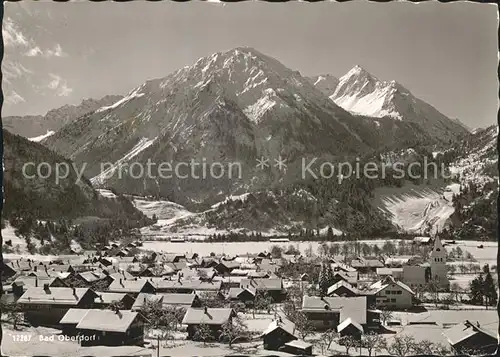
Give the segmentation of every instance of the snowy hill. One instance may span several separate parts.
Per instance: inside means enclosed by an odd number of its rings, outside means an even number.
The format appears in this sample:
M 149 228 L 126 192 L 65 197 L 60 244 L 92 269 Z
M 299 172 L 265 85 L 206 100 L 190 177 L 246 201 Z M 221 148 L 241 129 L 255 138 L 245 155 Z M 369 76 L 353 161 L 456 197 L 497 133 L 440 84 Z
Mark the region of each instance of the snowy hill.
M 496 237 L 496 202 L 498 195 L 498 157 L 496 149 L 498 134 L 498 126 L 493 126 L 476 132 L 447 150 L 433 153 L 434 158 L 443 162 L 449 161 L 448 167 L 454 178 L 452 182 L 432 181 L 430 185 L 425 184 L 419 185 L 407 184 L 403 187 L 379 187 L 375 189 L 374 203 L 391 221 L 401 231 L 422 234 L 431 234 L 447 228 L 455 238 L 471 239 L 481 237 Z M 390 163 L 401 158 L 401 153 L 388 153 L 382 156 L 383 161 Z M 405 156 L 412 150 L 406 150 Z
M 383 212 L 387 213 L 393 223 L 400 231 L 418 234 L 433 234 L 441 230 L 449 225 L 449 219 L 454 211 L 452 199 L 453 195 L 458 193 L 460 188 L 458 184 L 443 185 L 431 187 L 426 185 L 418 186 L 412 184 L 408 184 L 402 188 L 391 188 L 385 187 L 376 189 L 376 201 Z

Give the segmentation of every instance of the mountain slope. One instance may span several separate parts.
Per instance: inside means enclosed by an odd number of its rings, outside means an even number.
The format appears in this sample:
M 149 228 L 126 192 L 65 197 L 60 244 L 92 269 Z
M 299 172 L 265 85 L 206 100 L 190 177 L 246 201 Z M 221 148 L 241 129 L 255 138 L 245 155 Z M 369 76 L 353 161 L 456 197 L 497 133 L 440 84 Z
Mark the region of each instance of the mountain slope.
M 333 94 L 339 83 L 339 79 L 329 74 L 325 74 L 327 75 L 321 75 L 317 76 L 309 77 L 310 82 L 320 90 L 326 95 L 329 96 Z
M 406 122 L 418 124 L 425 133 L 437 141 L 446 143 L 468 133 L 466 127 L 456 120 L 451 120 L 427 103 L 415 97 L 411 92 L 395 81 L 381 81 L 361 67 L 356 66 L 339 80 L 333 92 L 330 85 L 326 93 L 335 103 L 351 113 L 368 117 L 381 118 L 387 117 Z M 321 87 L 323 82 L 319 81 L 317 85 Z
M 444 165 L 450 171 L 445 174 L 450 175 L 450 179 L 444 180 L 431 179 L 418 185 L 407 182 L 400 186 L 385 186 L 377 187 L 374 192 L 374 205 L 387 215 L 393 225 L 401 231 L 419 234 L 433 234 L 444 230 L 452 239 L 496 238 L 498 183 L 498 157 L 496 148 L 498 137 L 498 126 L 493 126 L 469 135 L 461 141 L 442 151 L 433 152 L 432 156 L 436 163 Z M 393 162 L 401 160 L 401 155 L 386 153 L 385 160 Z
M 247 191 L 249 187 L 264 187 L 280 179 L 279 171 L 272 167 L 264 176 L 255 170 L 256 159 L 265 156 L 275 160 L 281 155 L 290 164 L 288 174 L 300 165 L 301 157 L 326 155 L 339 158 L 368 152 L 384 143 L 381 135 L 373 132 L 374 124 L 353 116 L 337 106 L 308 80 L 275 60 L 251 48 L 238 48 L 202 58 L 193 65 L 179 70 L 164 78 L 149 81 L 131 91 L 126 97 L 112 105 L 101 108 L 66 126 L 58 132 L 44 140 L 44 144 L 79 163 L 85 162 L 89 173 L 96 183 L 139 195 L 158 194 L 178 202 L 179 196 L 187 196 L 191 200 L 204 200 L 214 195 L 221 198 L 239 189 Z M 208 163 L 241 162 L 244 170 L 242 180 L 179 180 L 137 180 L 127 176 L 120 179 L 105 177 L 117 171 L 119 165 L 134 161 L 145 163 L 149 158 L 155 163 L 162 161 L 180 162 L 192 159 L 200 163 L 203 158 Z M 100 165 L 104 161 L 114 165 L 103 175 Z M 210 194 L 203 196 L 209 188 Z
M 88 179 L 82 176 L 81 180 L 77 180 L 78 175 L 69 161 L 40 144 L 29 141 L 22 137 L 3 130 L 4 146 L 4 184 L 5 200 L 2 214 L 4 218 L 21 213 L 30 215 L 39 219 L 49 219 L 72 218 L 91 216 L 103 218 L 120 218 L 141 221 L 145 217 L 125 198 L 110 199 L 100 196 L 93 188 Z M 56 180 L 56 164 L 68 163 L 69 171 L 67 175 L 65 169 L 61 169 L 60 179 Z M 27 166 L 24 173 L 23 168 L 26 163 L 31 163 L 35 165 Z M 37 173 L 35 167 L 40 167 L 41 175 Z
M 80 105 L 66 105 L 62 107 L 48 111 L 44 116 L 39 115 L 33 116 L 8 116 L 2 118 L 3 127 L 12 133 L 28 138 L 36 138 L 58 130 L 79 117 L 89 113 L 105 105 L 109 105 L 121 99 L 122 97 L 113 95 L 104 97 L 98 100 L 90 99 L 83 100 Z M 39 141 L 44 138 L 40 138 Z

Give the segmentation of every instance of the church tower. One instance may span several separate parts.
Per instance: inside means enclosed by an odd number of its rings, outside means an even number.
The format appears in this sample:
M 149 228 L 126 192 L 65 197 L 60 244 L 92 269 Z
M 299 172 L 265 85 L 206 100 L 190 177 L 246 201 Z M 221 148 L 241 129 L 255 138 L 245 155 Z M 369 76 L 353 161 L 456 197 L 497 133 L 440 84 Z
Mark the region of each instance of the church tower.
M 440 240 L 439 236 L 435 236 L 433 249 L 430 255 L 430 261 L 429 261 L 431 269 L 431 280 L 437 283 L 440 288 L 448 289 L 449 283 L 447 276 L 446 252 Z

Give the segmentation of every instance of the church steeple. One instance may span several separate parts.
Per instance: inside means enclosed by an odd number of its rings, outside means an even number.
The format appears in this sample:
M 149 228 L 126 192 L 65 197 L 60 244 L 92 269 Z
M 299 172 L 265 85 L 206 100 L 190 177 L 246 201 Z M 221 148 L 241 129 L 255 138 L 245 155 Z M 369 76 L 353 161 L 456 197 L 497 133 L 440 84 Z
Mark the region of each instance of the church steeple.
M 446 264 L 446 252 L 443 246 L 439 237 L 440 236 L 436 236 L 434 240 L 434 246 L 432 251 L 430 255 L 431 264 Z
M 431 270 L 431 275 L 432 279 L 439 284 L 442 288 L 446 288 L 449 286 L 449 282 L 447 276 L 448 271 L 446 263 L 446 251 L 443 246 L 439 237 L 440 236 L 436 236 L 434 242 L 434 246 L 432 252 L 431 252 L 429 261 Z

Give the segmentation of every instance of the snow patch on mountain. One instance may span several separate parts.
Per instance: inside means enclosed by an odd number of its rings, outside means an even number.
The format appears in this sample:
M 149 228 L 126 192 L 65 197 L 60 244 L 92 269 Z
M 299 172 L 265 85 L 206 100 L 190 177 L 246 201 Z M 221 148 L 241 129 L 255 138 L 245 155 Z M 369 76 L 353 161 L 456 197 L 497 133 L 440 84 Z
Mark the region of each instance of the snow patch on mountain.
M 254 123 L 258 123 L 263 115 L 273 107 L 276 105 L 276 101 L 273 100 L 269 94 L 262 97 L 253 104 L 246 107 L 243 111 Z
M 443 229 L 448 223 L 450 217 L 454 211 L 452 200 L 453 194 L 457 194 L 460 189 L 460 184 L 452 184 L 444 187 L 432 187 L 407 185 L 401 188 L 388 187 L 378 188 L 375 190 L 375 194 L 378 198 L 378 206 L 380 210 L 388 214 L 390 220 L 400 231 L 419 234 L 433 234 Z
M 138 88 L 137 88 L 131 92 L 126 96 L 115 103 L 109 106 L 105 106 L 100 108 L 96 110 L 96 113 L 106 111 L 112 109 L 114 109 L 131 100 L 134 98 L 138 98 L 144 96 L 144 93 L 139 93 L 142 86 Z
M 224 204 L 230 201 L 240 200 L 244 202 L 247 198 L 249 195 L 249 193 L 243 193 L 245 194 L 237 195 L 232 195 L 226 198 L 226 199 L 211 206 L 212 209 L 216 209 L 223 204 Z
M 52 135 L 56 132 L 53 131 L 47 131 L 47 133 L 46 134 L 31 138 L 29 138 L 29 140 L 35 142 L 39 142 Z
M 137 144 L 127 153 L 123 157 L 117 161 L 110 167 L 91 179 L 91 184 L 102 184 L 107 178 L 111 177 L 120 166 L 130 160 L 141 152 L 146 149 L 150 146 L 155 142 L 157 138 L 156 137 L 152 139 L 145 138 L 141 138 Z

